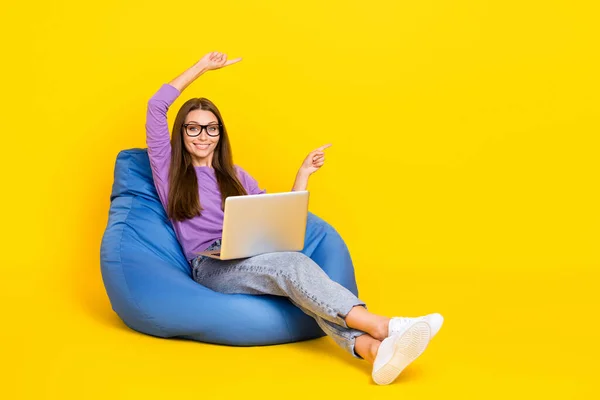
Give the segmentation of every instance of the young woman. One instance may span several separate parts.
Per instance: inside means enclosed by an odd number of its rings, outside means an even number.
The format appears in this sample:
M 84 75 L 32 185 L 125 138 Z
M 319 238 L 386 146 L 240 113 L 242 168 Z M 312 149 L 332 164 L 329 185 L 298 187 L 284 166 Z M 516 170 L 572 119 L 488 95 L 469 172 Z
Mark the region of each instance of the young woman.
M 154 180 L 159 197 L 174 227 L 178 239 L 190 263 L 194 280 L 207 288 L 225 293 L 267 294 L 285 296 L 305 313 L 313 317 L 322 329 L 353 356 L 364 359 L 373 364 L 372 377 L 377 384 L 389 384 L 426 349 L 430 340 L 440 329 L 444 319 L 438 313 L 415 318 L 398 317 L 390 318 L 368 312 L 365 304 L 344 287 L 331 280 L 317 264 L 304 254 L 297 252 L 270 253 L 242 259 L 223 261 L 195 255 L 199 251 L 218 249 L 221 243 L 224 201 L 229 196 L 265 193 L 254 178 L 232 161 L 232 151 L 226 127 L 217 107 L 207 98 L 192 98 L 183 104 L 175 118 L 171 139 L 166 115 L 170 106 L 187 86 L 203 74 L 239 62 L 241 58 L 228 60 L 226 54 L 211 52 L 170 82 L 161 86 L 148 103 L 146 127 L 148 152 Z M 310 153 L 303 162 L 295 178 L 292 190 L 306 190 L 309 177 L 324 165 L 326 144 Z

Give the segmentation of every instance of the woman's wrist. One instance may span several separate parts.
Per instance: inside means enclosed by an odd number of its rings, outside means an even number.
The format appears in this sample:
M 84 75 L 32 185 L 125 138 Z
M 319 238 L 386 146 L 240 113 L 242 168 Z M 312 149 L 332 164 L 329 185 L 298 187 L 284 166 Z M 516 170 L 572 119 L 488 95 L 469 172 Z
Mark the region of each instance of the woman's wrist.
M 300 169 L 297 174 L 296 177 L 292 191 L 302 191 L 307 189 L 308 181 L 310 175 L 311 174 L 307 172 Z
M 192 68 L 198 76 L 202 75 L 203 74 L 209 70 L 206 64 L 201 60 L 194 64 L 194 66 Z
M 199 61 L 170 82 L 168 83 L 177 89 L 181 92 L 185 89 L 200 76 L 208 70 L 207 66 L 203 62 Z

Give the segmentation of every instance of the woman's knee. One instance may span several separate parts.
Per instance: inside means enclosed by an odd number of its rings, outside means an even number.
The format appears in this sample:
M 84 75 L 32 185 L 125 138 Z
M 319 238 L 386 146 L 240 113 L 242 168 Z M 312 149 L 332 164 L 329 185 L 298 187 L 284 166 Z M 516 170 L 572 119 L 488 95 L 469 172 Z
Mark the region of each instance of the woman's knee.
M 260 260 L 270 267 L 274 268 L 284 273 L 290 273 L 294 274 L 299 271 L 303 271 L 311 267 L 315 263 L 309 257 L 299 252 L 279 252 L 275 253 L 271 253 L 260 256 L 264 260 Z
M 285 252 L 284 255 L 287 265 L 288 263 L 291 267 L 298 268 L 305 268 L 308 266 L 312 267 L 316 265 L 312 259 L 304 254 L 299 252 Z

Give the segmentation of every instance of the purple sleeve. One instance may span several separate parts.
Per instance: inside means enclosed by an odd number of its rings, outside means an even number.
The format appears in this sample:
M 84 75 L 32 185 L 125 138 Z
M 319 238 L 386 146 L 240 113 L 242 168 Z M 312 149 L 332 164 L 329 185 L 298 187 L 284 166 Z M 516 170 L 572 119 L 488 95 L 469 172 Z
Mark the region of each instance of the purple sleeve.
M 148 154 L 155 185 L 160 199 L 165 209 L 167 208 L 169 173 L 171 154 L 171 150 L 170 135 L 167 118 L 167 111 L 176 98 L 181 94 L 179 90 L 168 84 L 163 84 L 160 89 L 156 92 L 148 102 L 146 122 L 146 143 L 148 147 Z
M 238 176 L 240 179 L 242 184 L 247 191 L 249 195 L 260 194 L 266 194 L 266 189 L 260 189 L 257 181 L 249 174 L 245 170 L 240 167 L 236 165 L 235 167 L 238 171 Z

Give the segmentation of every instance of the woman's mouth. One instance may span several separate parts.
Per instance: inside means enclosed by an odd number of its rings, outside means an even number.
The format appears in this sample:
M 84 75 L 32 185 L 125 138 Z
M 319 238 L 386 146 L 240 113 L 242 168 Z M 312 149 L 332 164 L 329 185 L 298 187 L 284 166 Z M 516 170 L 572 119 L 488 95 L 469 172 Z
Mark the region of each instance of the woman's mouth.
M 210 144 L 194 144 L 195 147 L 199 149 L 204 150 L 208 149 L 209 145 Z

